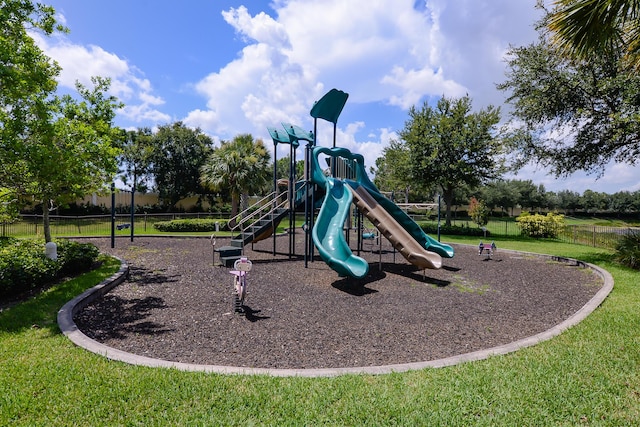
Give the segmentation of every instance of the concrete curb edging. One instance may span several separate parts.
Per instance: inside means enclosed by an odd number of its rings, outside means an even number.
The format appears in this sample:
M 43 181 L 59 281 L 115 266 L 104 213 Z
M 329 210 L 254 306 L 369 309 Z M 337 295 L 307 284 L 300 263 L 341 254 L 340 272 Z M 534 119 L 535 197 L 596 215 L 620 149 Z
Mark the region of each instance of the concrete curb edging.
M 572 263 L 592 269 L 601 276 L 604 282 L 602 287 L 581 309 L 559 324 L 541 333 L 507 344 L 441 359 L 419 362 L 373 366 L 341 368 L 303 369 L 275 369 L 193 364 L 156 359 L 137 355 L 109 347 L 90 338 L 80 331 L 73 320 L 74 315 L 88 304 L 124 281 L 128 276 L 129 267 L 122 259 L 119 271 L 109 278 L 66 303 L 58 312 L 57 321 L 62 333 L 78 346 L 112 360 L 148 367 L 172 368 L 177 370 L 229 374 L 262 375 L 285 377 L 291 376 L 308 377 L 328 377 L 349 374 L 383 374 L 431 368 L 447 367 L 466 362 L 483 360 L 495 356 L 503 355 L 547 341 L 579 323 L 600 306 L 613 289 L 614 281 L 609 272 L 595 265 L 569 258 L 500 249 L 501 252 L 546 258 L 552 261 Z
M 106 294 L 112 289 L 123 282 L 128 277 L 129 269 L 128 265 L 119 257 L 111 256 L 121 262 L 119 270 L 113 275 L 69 301 L 58 311 L 57 318 L 58 325 L 64 335 L 70 338 L 72 342 L 79 346 L 92 351 L 92 350 L 83 344 L 90 344 L 95 342 L 82 333 L 77 327 L 73 319 L 77 312 L 98 298 Z

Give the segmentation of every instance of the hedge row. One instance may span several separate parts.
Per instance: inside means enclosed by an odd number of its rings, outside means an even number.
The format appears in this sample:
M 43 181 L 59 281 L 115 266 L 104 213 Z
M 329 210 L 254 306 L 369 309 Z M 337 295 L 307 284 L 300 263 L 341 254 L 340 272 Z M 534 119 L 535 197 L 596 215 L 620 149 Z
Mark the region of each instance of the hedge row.
M 474 236 L 478 236 L 482 237 L 491 235 L 489 231 L 484 231 L 480 228 L 476 227 L 458 226 L 450 226 L 440 225 L 440 233 L 444 235 Z M 418 223 L 425 233 L 432 235 L 436 235 L 438 231 L 438 226 L 430 223 L 422 223 Z
M 216 225 L 217 223 L 220 231 L 228 230 L 227 220 L 221 219 L 211 219 L 197 218 L 195 219 L 181 219 L 158 222 L 154 224 L 154 228 L 163 232 L 205 232 L 216 231 Z
M 44 240 L 21 240 L 3 237 L 0 241 L 0 299 L 26 292 L 52 283 L 62 277 L 89 270 L 99 255 L 99 250 L 93 244 L 75 242 L 66 240 L 56 241 L 58 257 L 55 261 L 46 257 L 44 253 Z

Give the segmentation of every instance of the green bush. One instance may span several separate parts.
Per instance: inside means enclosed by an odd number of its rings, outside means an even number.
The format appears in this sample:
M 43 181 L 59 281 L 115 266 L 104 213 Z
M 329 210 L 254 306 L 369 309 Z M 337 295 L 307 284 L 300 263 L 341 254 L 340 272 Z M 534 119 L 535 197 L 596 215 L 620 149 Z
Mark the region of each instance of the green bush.
M 74 274 L 81 272 L 88 271 L 98 257 L 99 251 L 95 245 L 88 243 L 81 243 L 67 240 L 58 241 L 58 260 L 60 268 L 58 274 L 60 276 Z
M 50 284 L 63 275 L 74 274 L 89 269 L 100 253 L 94 245 L 68 241 L 58 241 L 58 260 L 52 260 L 46 257 L 44 251 L 44 241 L 37 240 L 1 239 L 0 244 L 0 298 L 18 294 Z
M 527 236 L 537 238 L 556 238 L 565 227 L 564 215 L 554 213 L 550 212 L 545 215 L 537 214 L 532 215 L 528 212 L 524 212 L 515 219 L 521 229 L 521 234 Z
M 630 233 L 625 235 L 616 245 L 616 253 L 615 258 L 621 264 L 634 269 L 640 269 L 640 232 L 636 231 L 631 231 Z
M 219 230 L 227 230 L 227 220 L 217 219 L 181 219 L 177 220 L 165 221 L 155 223 L 154 226 L 157 230 L 164 232 L 206 232 L 215 231 L 217 222 L 219 225 Z

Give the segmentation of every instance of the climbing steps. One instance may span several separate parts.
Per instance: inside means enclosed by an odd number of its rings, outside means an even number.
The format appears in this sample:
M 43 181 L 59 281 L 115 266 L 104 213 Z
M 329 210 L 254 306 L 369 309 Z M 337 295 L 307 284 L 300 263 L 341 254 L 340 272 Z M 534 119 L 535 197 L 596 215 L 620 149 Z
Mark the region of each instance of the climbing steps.
M 250 225 L 237 235 L 232 238 L 230 245 L 237 248 L 243 248 L 246 244 L 264 239 L 270 236 L 281 221 L 283 219 L 288 215 L 289 211 L 287 208 L 281 207 L 272 210 L 264 216 Z

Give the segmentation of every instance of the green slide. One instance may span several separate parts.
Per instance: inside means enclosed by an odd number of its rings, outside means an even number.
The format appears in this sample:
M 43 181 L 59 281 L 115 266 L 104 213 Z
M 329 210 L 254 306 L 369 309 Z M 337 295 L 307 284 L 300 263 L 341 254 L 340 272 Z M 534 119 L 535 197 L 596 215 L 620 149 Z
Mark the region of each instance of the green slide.
M 349 208 L 353 198 L 349 185 L 354 188 L 363 187 L 390 216 L 397 223 L 424 249 L 446 258 L 452 258 L 455 250 L 450 246 L 439 242 L 426 234 L 418 224 L 393 202 L 380 193 L 376 186 L 369 179 L 365 169 L 363 156 L 351 153 L 347 148 L 337 148 L 315 147 L 311 159 L 311 178 L 314 183 L 325 187 L 326 191 L 325 199 L 312 232 L 314 242 L 323 260 L 333 269 L 343 276 L 364 277 L 368 271 L 368 265 L 365 260 L 354 255 L 346 242 L 343 232 L 343 225 L 349 213 Z M 356 172 L 356 181 L 334 179 L 325 175 L 322 169 L 318 158 L 321 153 L 332 157 L 341 157 L 351 160 Z
M 353 198 L 352 193 L 342 181 L 328 177 L 324 177 L 326 194 L 325 198 L 313 228 L 312 237 L 322 259 L 341 276 L 361 278 L 367 275 L 369 267 L 367 261 L 354 255 L 346 242 L 343 232 L 343 226 L 348 215 Z

